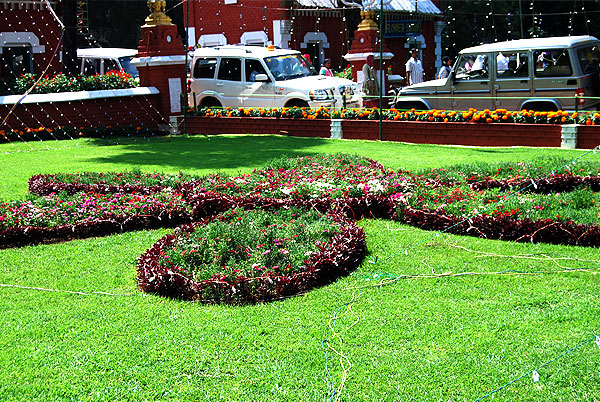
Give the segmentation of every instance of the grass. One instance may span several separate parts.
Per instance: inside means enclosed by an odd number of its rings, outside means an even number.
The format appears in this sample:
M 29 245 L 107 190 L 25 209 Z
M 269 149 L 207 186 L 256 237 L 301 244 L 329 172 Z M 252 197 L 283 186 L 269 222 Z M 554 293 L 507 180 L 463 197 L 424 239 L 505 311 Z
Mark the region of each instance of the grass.
M 242 307 L 205 305 L 169 300 L 140 293 L 136 288 L 135 258 L 169 230 L 144 231 L 58 244 L 0 250 L 0 284 L 61 290 L 54 292 L 0 286 L 0 401 L 54 400 L 293 401 L 328 401 L 331 394 L 321 341 L 325 338 L 352 363 L 346 379 L 337 354 L 328 350 L 328 369 L 342 401 L 473 401 L 600 333 L 600 282 L 598 249 L 536 244 L 518 244 L 426 232 L 390 221 L 370 220 L 359 223 L 366 230 L 370 255 L 358 270 L 328 286 L 279 302 Z M 221 136 L 170 138 L 116 143 L 84 140 L 32 144 L 27 152 L 24 144 L 1 144 L 0 199 L 24 199 L 27 180 L 32 174 L 85 171 L 115 171 L 129 169 L 200 174 L 218 171 L 229 173 L 248 172 L 275 157 L 340 152 L 369 156 L 392 168 L 419 169 L 489 161 L 525 161 L 544 156 L 576 157 L 583 152 L 554 149 L 512 148 L 469 148 L 261 136 Z M 533 382 L 530 375 L 494 394 L 497 401 L 600 401 L 600 349 L 591 341 L 540 370 L 540 382 Z M 401 279 L 380 288 L 373 276 L 426 275 L 448 273 L 479 273 L 475 275 Z M 333 336 L 327 325 L 334 325 L 340 338 Z M 111 294 L 76 294 L 67 292 L 106 292 Z M 398 251 L 410 246 L 408 256 Z M 332 321 L 333 313 L 338 310 L 339 319 Z M 581 271 L 563 272 L 570 267 Z

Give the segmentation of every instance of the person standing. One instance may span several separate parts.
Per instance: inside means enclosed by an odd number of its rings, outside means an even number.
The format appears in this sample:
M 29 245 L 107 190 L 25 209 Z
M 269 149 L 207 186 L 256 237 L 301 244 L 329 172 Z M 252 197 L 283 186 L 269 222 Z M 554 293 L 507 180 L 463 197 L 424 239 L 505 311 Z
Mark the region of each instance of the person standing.
M 364 79 L 363 84 L 362 90 L 366 98 L 364 102 L 365 107 L 377 107 L 378 103 L 378 97 L 380 93 L 379 84 L 378 80 L 377 80 L 374 68 L 374 58 L 372 54 L 371 54 L 366 57 L 365 62 L 362 69 Z
M 323 64 L 320 69 L 319 74 L 320 75 L 328 76 L 333 77 L 333 74 L 330 68 L 331 68 L 331 60 L 329 59 L 325 59 Z
M 448 56 L 444 56 L 442 59 L 442 65 L 438 73 L 437 78 L 438 79 L 446 79 L 449 75 L 451 71 L 451 67 L 450 66 L 451 60 Z
M 421 62 L 418 57 L 418 50 L 414 48 L 410 52 L 411 56 L 406 64 L 406 78 L 408 85 L 413 85 L 424 81 L 424 71 Z

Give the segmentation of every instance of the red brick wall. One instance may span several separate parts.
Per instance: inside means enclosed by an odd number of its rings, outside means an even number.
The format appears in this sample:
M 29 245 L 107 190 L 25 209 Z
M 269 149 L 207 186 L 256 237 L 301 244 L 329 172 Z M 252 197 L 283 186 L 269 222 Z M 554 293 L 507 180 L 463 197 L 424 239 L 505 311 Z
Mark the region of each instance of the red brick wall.
M 349 50 L 348 46 L 349 34 L 345 26 L 341 17 L 322 17 L 318 20 L 313 16 L 296 16 L 294 19 L 294 25 L 293 36 L 289 47 L 306 54 L 306 49 L 301 47 L 301 43 L 303 43 L 305 35 L 309 32 L 323 32 L 327 37 L 330 48 L 324 48 L 323 59 L 328 58 L 332 60 L 332 69 L 337 71 L 345 67 L 349 63 L 343 57 Z M 318 64 L 316 60 L 311 60 L 316 68 Z
M 4 130 L 9 129 L 38 128 L 38 127 L 53 128 L 59 126 L 87 127 L 106 126 L 119 127 L 117 126 L 143 125 L 151 127 L 166 123 L 158 113 L 158 105 L 159 95 L 119 97 L 61 102 L 55 102 L 28 104 L 21 104 L 17 106 L 3 127 Z M 6 116 L 12 105 L 0 105 L 0 116 Z
M 600 145 L 600 126 L 583 126 L 578 126 L 577 141 L 577 148 L 592 149 L 599 145 Z
M 22 9 L 18 9 L 18 5 L 13 9 L 6 4 L 0 3 L 0 32 L 31 32 L 35 34 L 39 40 L 39 44 L 45 46 L 45 53 L 33 53 L 34 74 L 38 74 L 42 73 L 50 61 L 55 48 L 58 44 L 61 34 L 61 30 L 56 20 L 45 7 L 40 8 L 26 8 L 25 2 Z M 61 66 L 58 53 L 53 60 L 50 68 L 47 73 L 53 75 L 60 72 Z
M 267 33 L 269 40 L 273 41 L 273 20 L 285 19 L 287 10 L 281 9 L 281 0 L 260 0 L 256 1 L 240 0 L 234 4 L 224 4 L 224 0 L 213 0 L 209 1 L 190 1 L 190 26 L 195 27 L 196 43 L 201 35 L 212 34 L 224 34 L 227 38 L 229 44 L 239 44 L 241 36 L 244 32 L 263 31 Z
M 464 123 L 438 123 L 383 121 L 382 141 L 396 141 L 416 143 L 479 146 L 514 146 L 561 147 L 561 127 L 557 125 L 484 124 Z M 187 123 L 187 132 L 191 134 L 280 134 L 285 131 L 294 136 L 330 138 L 330 120 L 322 120 L 259 118 L 221 118 L 189 117 Z M 342 120 L 343 139 L 379 140 L 379 121 Z
M 382 140 L 387 141 L 398 141 L 416 143 L 465 145 L 474 146 L 526 146 L 561 147 L 561 127 L 557 125 L 513 124 L 491 124 L 455 123 L 400 122 L 395 121 L 383 121 Z M 369 139 L 374 140 L 379 139 L 379 121 L 360 121 L 344 120 L 342 123 L 343 137 L 347 139 Z
M 246 134 L 250 133 L 255 134 L 280 134 L 293 136 L 330 138 L 330 120 L 317 120 L 277 118 L 268 117 L 260 118 L 239 118 L 235 117 L 225 118 L 203 117 L 188 117 L 186 125 L 187 133 L 192 134 Z M 180 119 L 179 127 L 184 127 Z

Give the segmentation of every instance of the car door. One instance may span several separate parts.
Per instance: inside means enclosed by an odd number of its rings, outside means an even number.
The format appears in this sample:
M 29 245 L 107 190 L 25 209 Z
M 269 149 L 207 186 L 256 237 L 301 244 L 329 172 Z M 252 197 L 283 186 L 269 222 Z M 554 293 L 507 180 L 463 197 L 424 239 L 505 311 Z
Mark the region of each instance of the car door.
M 450 87 L 452 100 L 452 108 L 456 110 L 466 110 L 470 108 L 483 109 L 494 107 L 494 100 L 491 94 L 490 67 L 489 63 L 490 53 L 479 53 L 477 54 L 464 54 L 460 56 L 459 61 L 456 66 L 456 73 L 453 79 L 453 85 Z
M 242 92 L 242 103 L 244 107 L 273 107 L 274 89 L 274 87 L 269 77 L 267 82 L 257 82 L 255 77 L 259 74 L 263 74 L 268 76 L 266 71 L 263 65 L 259 59 L 245 58 L 244 61 L 244 84 Z
M 242 93 L 244 89 L 244 83 L 242 80 L 242 60 L 238 57 L 222 57 L 219 64 L 217 75 L 217 79 L 215 83 L 215 92 L 223 107 L 227 107 L 238 108 L 243 106 L 242 97 Z
M 514 51 L 500 52 L 495 54 L 496 65 L 497 65 L 494 76 L 493 88 L 493 93 L 495 100 L 495 108 L 500 108 L 510 110 L 518 110 L 523 100 L 531 96 L 532 92 L 532 87 L 529 51 Z
M 189 104 L 196 106 L 201 104 L 202 100 L 206 97 L 210 97 L 214 96 L 215 75 L 217 64 L 217 57 L 199 57 L 195 59 L 189 85 L 190 85 Z

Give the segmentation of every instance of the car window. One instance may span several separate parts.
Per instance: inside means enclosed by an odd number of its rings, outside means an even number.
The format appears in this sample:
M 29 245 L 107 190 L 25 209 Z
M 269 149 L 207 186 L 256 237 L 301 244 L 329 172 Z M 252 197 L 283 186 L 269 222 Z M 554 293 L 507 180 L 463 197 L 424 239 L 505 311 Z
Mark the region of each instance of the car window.
M 220 64 L 218 72 L 218 79 L 222 80 L 235 81 L 241 81 L 241 58 L 222 58 Z
M 267 74 L 261 62 L 257 59 L 245 59 L 245 67 L 246 81 L 251 82 L 255 82 L 255 76 L 259 74 Z
M 99 74 L 100 70 L 100 59 L 84 59 L 83 74 L 88 75 L 94 75 Z
M 304 77 L 311 75 L 313 75 L 313 70 L 307 65 L 308 61 L 298 54 L 291 54 L 289 55 L 283 55 L 265 58 L 264 61 L 277 81 L 286 80 Z
M 217 59 L 215 58 L 198 58 L 194 67 L 193 77 L 196 78 L 210 78 L 210 79 L 214 78 L 214 75 L 216 67 Z
M 528 77 L 528 56 L 527 52 L 502 52 L 497 54 L 497 79 L 520 78 Z
M 568 76 L 572 75 L 572 70 L 568 50 L 566 49 L 549 49 L 547 50 L 538 50 L 534 51 L 535 73 L 535 77 L 555 77 Z
M 124 57 L 120 57 L 119 60 L 120 63 L 125 72 L 129 74 L 133 77 L 138 77 L 139 73 L 137 69 L 134 65 L 131 64 L 132 57 L 130 56 L 126 56 Z
M 593 45 L 583 48 L 579 49 L 577 53 L 582 73 L 587 74 L 599 73 L 599 68 L 600 52 L 597 45 Z
M 486 79 L 489 77 L 488 70 L 488 58 L 487 54 L 469 54 L 465 55 L 461 55 L 455 69 L 456 71 L 456 80 L 482 79 Z
M 117 63 L 112 59 L 103 59 L 104 61 L 104 70 L 106 74 L 109 71 L 115 70 L 119 71 L 120 69 Z

